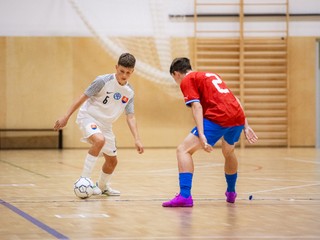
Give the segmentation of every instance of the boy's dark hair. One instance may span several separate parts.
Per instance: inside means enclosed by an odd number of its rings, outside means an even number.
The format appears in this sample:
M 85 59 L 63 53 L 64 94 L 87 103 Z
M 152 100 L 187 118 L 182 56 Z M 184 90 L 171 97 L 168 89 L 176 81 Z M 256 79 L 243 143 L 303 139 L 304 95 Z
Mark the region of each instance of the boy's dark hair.
M 188 70 L 192 70 L 191 63 L 190 65 L 190 60 L 187 58 L 175 58 L 172 63 L 170 67 L 170 74 L 172 75 L 174 72 L 175 71 L 179 72 L 183 74 L 187 73 Z
M 118 65 L 120 65 L 127 68 L 134 68 L 135 66 L 136 60 L 134 56 L 132 54 L 128 53 L 125 53 L 121 54 L 118 61 Z

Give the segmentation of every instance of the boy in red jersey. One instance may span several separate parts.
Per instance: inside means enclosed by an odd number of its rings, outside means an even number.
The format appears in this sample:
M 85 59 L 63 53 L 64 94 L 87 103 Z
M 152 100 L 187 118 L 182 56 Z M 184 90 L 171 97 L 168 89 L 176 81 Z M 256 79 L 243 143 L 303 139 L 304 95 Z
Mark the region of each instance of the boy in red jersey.
M 259 139 L 249 126 L 239 100 L 235 97 L 218 75 L 214 73 L 204 72 L 193 72 L 188 58 L 177 58 L 173 60 L 170 69 L 170 74 L 179 85 L 184 96 L 185 104 L 191 107 L 196 126 L 191 132 L 177 148 L 177 156 L 179 172 L 179 178 L 180 192 L 176 197 L 169 201 L 162 204 L 163 207 L 193 207 L 193 200 L 191 194 L 192 180 L 194 169 L 193 161 L 192 157 L 193 153 L 202 148 L 207 152 L 211 152 L 216 142 L 222 137 L 222 150 L 225 160 L 225 174 L 227 185 L 227 189 L 225 193 L 227 202 L 234 203 L 237 196 L 235 188 L 237 177 L 238 162 L 234 152 L 235 144 L 239 139 L 242 131 L 244 128 L 244 133 L 249 143 L 254 143 Z

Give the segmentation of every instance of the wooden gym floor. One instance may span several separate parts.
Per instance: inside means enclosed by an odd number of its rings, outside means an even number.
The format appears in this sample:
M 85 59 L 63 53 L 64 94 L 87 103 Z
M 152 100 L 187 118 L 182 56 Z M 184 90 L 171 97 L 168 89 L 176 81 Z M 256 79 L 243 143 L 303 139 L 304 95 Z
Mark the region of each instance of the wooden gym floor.
M 162 208 L 161 203 L 173 197 L 178 191 L 178 181 L 175 149 L 147 149 L 143 155 L 138 155 L 134 149 L 119 149 L 119 163 L 112 181 L 112 187 L 121 191 L 121 197 L 94 196 L 86 200 L 77 199 L 73 192 L 73 183 L 80 175 L 86 150 L 0 150 L 0 240 L 33 239 L 194 239 L 320 239 L 320 149 L 306 148 L 258 148 L 236 149 L 239 160 L 239 174 L 237 187 L 238 197 L 235 204 L 226 203 L 224 195 L 226 186 L 224 177 L 222 155 L 219 148 L 215 148 L 213 153 L 198 152 L 195 156 L 195 172 L 193 186 L 194 208 Z M 98 160 L 93 175 L 93 180 L 97 179 L 103 159 Z M 250 195 L 254 196 L 252 200 L 248 199 Z

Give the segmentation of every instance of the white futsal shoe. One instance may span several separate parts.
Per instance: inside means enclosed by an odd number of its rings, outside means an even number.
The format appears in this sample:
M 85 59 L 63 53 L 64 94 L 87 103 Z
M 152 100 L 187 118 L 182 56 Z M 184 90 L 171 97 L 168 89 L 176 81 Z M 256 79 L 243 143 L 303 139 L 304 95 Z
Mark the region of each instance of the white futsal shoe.
M 105 190 L 101 192 L 103 193 L 102 194 L 110 196 L 120 196 L 120 191 L 113 189 L 108 185 L 107 185 Z
M 104 190 L 103 189 L 101 194 L 111 196 L 120 196 L 120 191 L 113 189 L 107 184 Z M 96 182 L 96 186 L 98 187 L 98 182 Z
M 93 185 L 93 195 L 101 195 L 102 193 L 101 189 L 96 185 Z

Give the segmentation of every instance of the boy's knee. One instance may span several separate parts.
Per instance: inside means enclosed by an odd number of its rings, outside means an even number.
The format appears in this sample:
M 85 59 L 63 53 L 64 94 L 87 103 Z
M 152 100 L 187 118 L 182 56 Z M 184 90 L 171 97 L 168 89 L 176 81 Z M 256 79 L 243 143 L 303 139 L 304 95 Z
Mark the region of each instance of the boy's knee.
M 186 151 L 183 144 L 181 144 L 177 147 L 176 152 L 178 155 L 186 152 Z
M 116 156 L 109 156 L 105 155 L 105 163 L 112 167 L 113 168 L 115 168 L 117 165 L 118 161 Z
M 234 148 L 222 148 L 222 152 L 225 158 L 226 159 L 227 159 L 234 156 Z
M 105 142 L 105 138 L 101 135 L 102 136 L 96 136 L 93 141 L 92 143 L 95 147 L 100 148 L 102 148 L 104 146 Z

